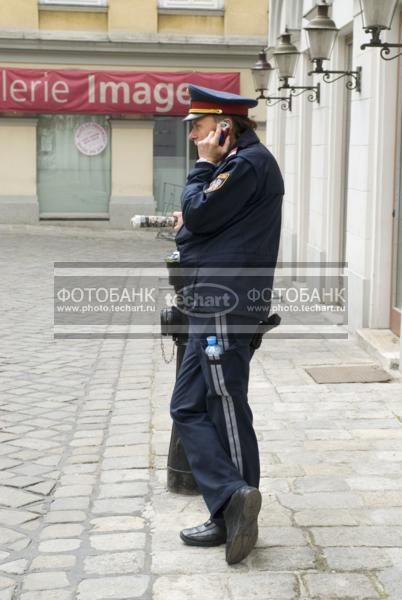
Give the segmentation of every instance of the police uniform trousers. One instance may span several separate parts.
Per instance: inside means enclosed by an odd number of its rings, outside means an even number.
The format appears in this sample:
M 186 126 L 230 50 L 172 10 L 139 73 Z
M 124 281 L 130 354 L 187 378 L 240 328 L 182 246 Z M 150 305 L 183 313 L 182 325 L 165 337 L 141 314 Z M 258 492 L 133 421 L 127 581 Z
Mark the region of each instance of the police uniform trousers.
M 222 524 L 224 507 L 235 490 L 247 484 L 255 487 L 259 486 L 260 471 L 258 443 L 253 426 L 253 416 L 248 400 L 249 363 L 253 353 L 249 343 L 257 328 L 257 320 L 246 317 L 229 315 L 207 315 L 189 317 L 189 339 L 173 392 L 170 411 L 175 423 L 194 477 L 207 505 L 212 519 Z M 210 361 L 205 352 L 207 336 L 215 335 L 224 352 L 218 361 Z

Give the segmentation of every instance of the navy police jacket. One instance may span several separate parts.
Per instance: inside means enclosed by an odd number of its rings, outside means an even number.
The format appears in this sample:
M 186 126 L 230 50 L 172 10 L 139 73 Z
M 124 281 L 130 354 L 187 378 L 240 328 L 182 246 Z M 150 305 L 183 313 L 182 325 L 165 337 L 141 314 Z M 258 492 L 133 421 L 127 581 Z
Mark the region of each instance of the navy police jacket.
M 282 200 L 284 192 L 283 180 L 276 160 L 252 130 L 247 130 L 236 140 L 236 145 L 217 166 L 203 161 L 197 162 L 189 174 L 181 197 L 183 224 L 176 236 L 176 244 L 180 254 L 180 266 L 184 268 L 186 285 L 182 293 L 182 299 L 189 312 L 230 312 L 264 320 L 268 316 L 274 269 L 276 264 L 280 237 Z

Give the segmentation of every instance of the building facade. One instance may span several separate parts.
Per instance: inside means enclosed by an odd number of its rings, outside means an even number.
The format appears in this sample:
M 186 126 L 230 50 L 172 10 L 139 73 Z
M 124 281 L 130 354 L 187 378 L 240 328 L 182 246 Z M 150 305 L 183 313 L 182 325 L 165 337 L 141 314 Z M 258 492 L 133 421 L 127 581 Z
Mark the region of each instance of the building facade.
M 12 0 L 0 0 L 0 154 L 0 223 L 36 223 L 40 219 L 107 219 L 112 227 L 129 228 L 131 216 L 136 213 L 168 212 L 177 206 L 181 188 L 194 155 L 182 119 L 187 109 L 186 86 L 191 82 L 254 96 L 250 69 L 260 48 L 266 45 L 268 0 L 216 0 Z M 265 110 L 258 106 L 253 115 L 264 130 Z
M 320 83 L 320 101 L 309 102 L 307 92 L 293 97 L 292 110 L 284 110 L 278 105 L 267 108 L 267 143 L 278 158 L 283 171 L 286 184 L 283 233 L 281 253 L 284 261 L 339 264 L 339 277 L 346 275 L 348 286 L 348 321 L 353 331 L 393 331 L 393 343 L 399 335 L 402 301 L 401 96 L 400 59 L 384 61 L 378 48 L 361 49 L 361 45 L 369 41 L 369 36 L 363 29 L 361 7 L 358 0 L 332 0 L 328 15 L 333 19 L 339 31 L 330 60 L 324 62 L 324 69 L 345 71 L 361 69 L 361 90 L 347 89 L 347 76 L 328 83 L 323 80 L 323 75 L 308 75 L 315 68 L 311 61 L 305 28 L 318 11 L 315 0 L 270 0 L 270 20 L 268 54 L 269 61 L 280 34 L 287 29 L 301 54 L 295 75 L 288 83 L 297 86 L 314 86 Z M 400 9 L 398 5 L 391 29 L 382 31 L 382 41 L 401 42 Z M 268 91 L 273 97 L 280 83 L 275 75 Z

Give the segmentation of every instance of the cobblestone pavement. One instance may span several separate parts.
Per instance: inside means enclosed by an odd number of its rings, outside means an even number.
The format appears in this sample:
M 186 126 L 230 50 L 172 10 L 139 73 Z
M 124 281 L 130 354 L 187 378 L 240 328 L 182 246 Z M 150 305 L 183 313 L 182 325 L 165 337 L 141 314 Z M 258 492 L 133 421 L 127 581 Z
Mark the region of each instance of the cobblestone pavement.
M 162 361 L 159 340 L 68 340 L 53 340 L 53 261 L 160 259 L 173 245 L 148 233 L 131 234 L 48 227 L 0 227 L 1 294 L 0 387 L 0 600 L 99 600 L 114 599 L 179 600 L 347 600 L 402 599 L 402 387 L 399 379 L 387 384 L 316 385 L 303 370 L 306 365 L 371 363 L 371 359 L 353 341 L 299 340 L 266 340 L 252 362 L 250 395 L 261 452 L 263 505 L 257 547 L 243 563 L 228 568 L 222 548 L 201 549 L 185 547 L 177 536 L 180 528 L 201 523 L 207 515 L 201 498 L 174 495 L 166 491 L 166 459 L 171 427 L 168 406 L 175 370 Z

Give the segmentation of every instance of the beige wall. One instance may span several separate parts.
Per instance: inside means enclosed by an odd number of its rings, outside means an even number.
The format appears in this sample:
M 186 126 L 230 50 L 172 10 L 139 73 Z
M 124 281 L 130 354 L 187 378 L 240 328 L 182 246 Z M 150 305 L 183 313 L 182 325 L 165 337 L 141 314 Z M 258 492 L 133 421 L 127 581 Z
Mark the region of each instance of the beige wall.
M 124 197 L 149 196 L 153 193 L 153 121 L 130 120 L 118 121 L 112 120 L 112 196 Z
M 224 36 L 267 36 L 268 30 L 268 0 L 225 0 L 225 25 Z
M 251 71 L 250 69 L 241 69 L 240 72 L 240 87 L 241 89 L 240 94 L 252 98 L 256 98 L 257 94 L 254 89 L 254 86 Z M 249 117 L 257 121 L 265 123 L 266 119 L 266 106 L 264 102 L 260 100 L 257 106 L 249 110 Z M 263 140 L 265 139 L 265 131 L 261 128 L 259 128 L 258 133 Z
M 112 187 L 110 205 L 110 227 L 115 228 L 121 228 L 126 229 L 131 227 L 130 220 L 134 214 L 150 214 L 154 213 L 153 182 L 153 120 L 127 120 L 112 120 Z
M 27 29 L 38 29 L 38 5 L 37 0 L 0 0 L 0 29 L 4 28 Z
M 1 196 L 36 196 L 36 119 L 14 119 L 4 118 L 0 120 L 0 170 L 1 192 Z
M 162 14 L 158 16 L 158 33 L 192 34 L 210 36 L 222 36 L 224 29 L 224 16 L 200 16 L 174 15 Z
M 140 33 L 157 33 L 157 4 L 156 0 L 109 0 L 109 31 L 122 31 Z
M 45 11 L 41 10 L 39 13 L 39 27 L 46 30 L 81 31 L 107 31 L 108 27 L 108 20 L 107 13 L 87 12 L 61 11 Z

